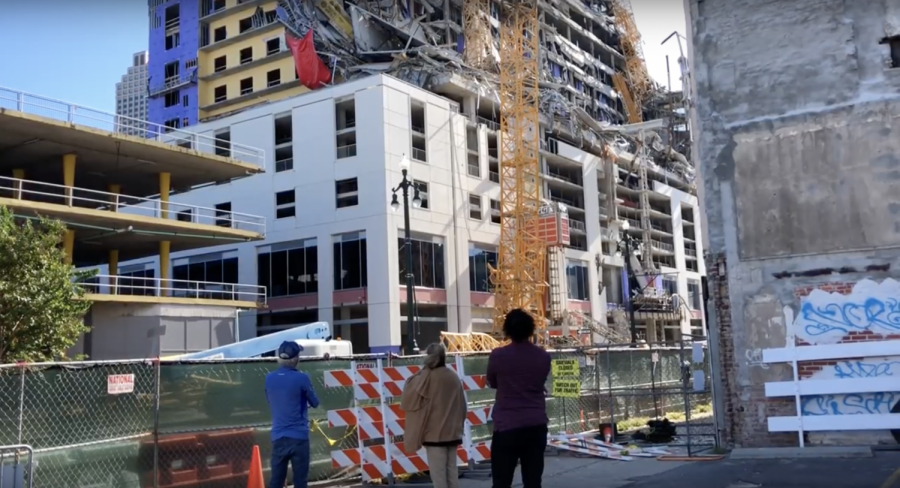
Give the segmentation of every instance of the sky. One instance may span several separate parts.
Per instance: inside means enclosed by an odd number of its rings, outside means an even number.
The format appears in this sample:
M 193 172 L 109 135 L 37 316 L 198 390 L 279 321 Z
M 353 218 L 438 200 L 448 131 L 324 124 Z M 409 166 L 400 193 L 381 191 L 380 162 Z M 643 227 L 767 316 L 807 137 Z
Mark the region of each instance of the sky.
M 8 46 L 0 51 L 0 86 L 60 100 L 113 113 L 115 104 L 115 85 L 130 66 L 133 54 L 147 49 L 148 33 L 148 9 L 146 0 L 104 0 L 102 8 L 86 8 L 83 2 L 67 0 L 33 0 L 5 2 L 0 20 L 0 46 Z M 644 56 L 651 76 L 663 86 L 667 86 L 666 56 L 669 56 L 673 89 L 679 89 L 678 46 L 675 37 L 662 47 L 660 43 L 674 31 L 686 35 L 682 0 L 631 0 L 636 22 L 642 35 Z

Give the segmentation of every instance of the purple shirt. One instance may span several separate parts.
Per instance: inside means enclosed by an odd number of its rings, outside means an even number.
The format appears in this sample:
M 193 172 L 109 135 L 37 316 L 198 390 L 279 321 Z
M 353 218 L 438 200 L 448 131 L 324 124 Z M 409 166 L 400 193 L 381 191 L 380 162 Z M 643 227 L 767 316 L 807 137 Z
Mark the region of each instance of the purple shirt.
M 545 384 L 551 370 L 551 357 L 546 351 L 529 342 L 525 343 L 513 343 L 493 350 L 490 355 L 487 370 L 487 380 L 490 387 L 496 390 L 496 399 L 492 416 L 495 432 L 548 424 L 545 401 Z

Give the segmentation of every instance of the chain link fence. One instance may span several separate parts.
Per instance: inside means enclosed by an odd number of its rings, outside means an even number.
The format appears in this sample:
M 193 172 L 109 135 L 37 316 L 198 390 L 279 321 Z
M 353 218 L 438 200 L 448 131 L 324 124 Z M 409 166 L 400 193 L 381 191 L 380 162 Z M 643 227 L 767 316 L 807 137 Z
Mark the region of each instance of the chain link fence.
M 267 478 L 270 452 L 270 414 L 263 387 L 265 375 L 277 367 L 273 359 L 248 360 L 83 362 L 0 366 L 0 446 L 26 444 L 34 449 L 33 486 L 41 488 L 109 487 L 122 488 L 213 487 L 246 487 L 253 445 L 259 445 Z M 552 397 L 554 378 L 547 379 L 548 411 L 551 432 L 584 432 L 644 417 L 659 417 L 677 412 L 696 435 L 690 436 L 695 446 L 702 433 L 715 434 L 698 420 L 696 406 L 709 404 L 709 385 L 697 392 L 685 375 L 685 358 L 691 359 L 692 343 L 686 340 L 675 346 L 647 349 L 611 345 L 550 352 L 555 360 L 575 360 L 578 365 L 579 391 L 572 397 Z M 360 447 L 357 427 L 328 427 L 327 411 L 378 403 L 374 400 L 354 401 L 353 388 L 325 388 L 325 371 L 375 367 L 376 356 L 356 356 L 352 358 L 302 360 L 300 367 L 312 380 L 322 405 L 310 411 L 311 481 L 355 477 L 356 471 L 331 467 L 331 451 Z M 489 353 L 462 354 L 465 375 L 486 375 Z M 491 406 L 495 398 L 493 389 L 467 391 L 469 408 Z M 421 357 L 389 357 L 385 365 L 397 366 L 421 363 Z M 491 426 L 472 426 L 473 442 L 490 439 Z M 708 363 L 692 365 L 708 378 Z

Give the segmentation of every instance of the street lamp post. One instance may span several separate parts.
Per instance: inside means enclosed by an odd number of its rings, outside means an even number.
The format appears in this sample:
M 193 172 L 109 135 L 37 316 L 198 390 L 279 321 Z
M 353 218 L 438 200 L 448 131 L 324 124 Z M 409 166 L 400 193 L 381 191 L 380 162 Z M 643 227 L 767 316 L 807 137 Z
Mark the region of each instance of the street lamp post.
M 413 204 L 417 209 L 421 204 L 421 199 L 418 190 L 408 176 L 411 160 L 404 154 L 401 160 L 400 165 L 402 176 L 402 180 L 398 186 L 392 190 L 391 208 L 395 211 L 400 208 L 397 192 L 402 191 L 404 218 L 404 245 L 406 249 L 406 272 L 405 276 L 407 299 L 407 327 L 410 340 L 407 344 L 407 353 L 418 354 L 419 350 L 416 338 L 417 328 L 415 322 L 414 297 L 414 288 L 413 259 L 411 241 L 410 214 L 409 209 L 409 190 L 413 189 Z
M 637 343 L 637 334 L 633 294 L 630 288 L 630 280 L 633 275 L 633 269 L 630 260 L 633 252 L 638 251 L 638 249 L 632 250 L 632 237 L 626 233 L 630 228 L 628 221 L 622 221 L 621 228 L 625 233 L 622 237 L 622 239 L 618 244 L 620 254 L 624 251 L 624 258 L 626 270 L 626 279 L 629 291 L 628 302 L 629 322 L 632 347 L 635 347 Z M 621 248 L 624 244 L 624 250 Z

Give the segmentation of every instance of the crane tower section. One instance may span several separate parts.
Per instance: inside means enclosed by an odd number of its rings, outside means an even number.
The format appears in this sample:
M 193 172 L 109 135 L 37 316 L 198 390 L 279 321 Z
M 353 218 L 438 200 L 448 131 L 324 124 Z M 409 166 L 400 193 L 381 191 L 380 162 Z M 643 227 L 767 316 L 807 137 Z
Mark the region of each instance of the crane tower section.
M 541 201 L 540 197 L 538 84 L 539 78 L 539 20 L 537 0 L 519 0 L 501 3 L 499 91 L 500 105 L 500 184 L 501 230 L 499 245 L 498 267 L 490 273 L 495 289 L 494 331 L 498 333 L 507 312 L 516 308 L 527 310 L 533 315 L 540 332 L 546 327 L 544 316 L 544 273 L 546 244 L 539 235 Z

